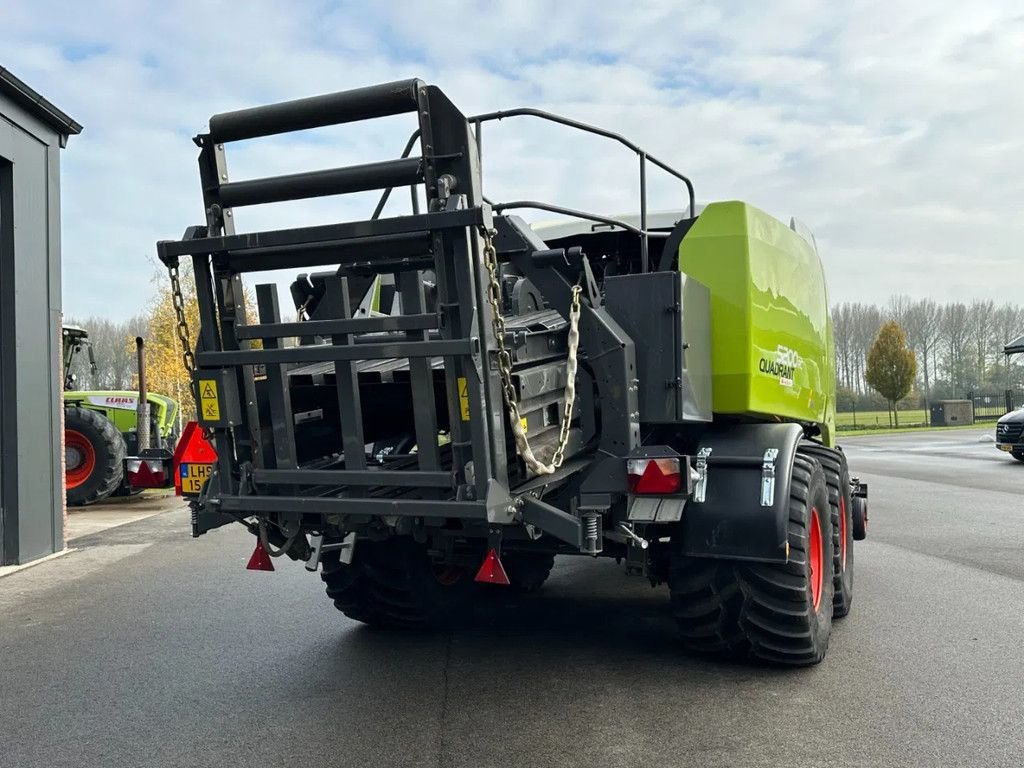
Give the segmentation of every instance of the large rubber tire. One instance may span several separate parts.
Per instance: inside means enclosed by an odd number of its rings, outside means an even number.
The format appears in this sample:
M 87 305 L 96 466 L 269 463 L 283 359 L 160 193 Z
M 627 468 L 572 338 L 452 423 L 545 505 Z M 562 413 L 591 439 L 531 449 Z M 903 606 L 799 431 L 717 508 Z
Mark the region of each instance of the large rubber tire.
M 368 601 L 365 576 L 361 565 L 357 562 L 350 564 L 341 563 L 337 552 L 331 552 L 326 555 L 322 561 L 321 577 L 325 584 L 328 597 L 333 600 L 335 607 L 350 619 L 373 625 L 377 623 Z
M 124 473 L 125 444 L 121 435 L 112 422 L 101 413 L 84 408 L 70 407 L 65 409 L 65 421 L 66 495 L 68 506 L 79 506 L 94 503 L 107 497 L 117 489 L 122 481 Z
M 852 528 L 854 539 L 858 541 L 866 539 L 868 521 L 867 498 L 853 498 L 852 513 Z
M 325 562 L 322 574 L 327 593 L 337 608 L 350 618 L 370 625 L 395 629 L 435 629 L 451 627 L 465 622 L 472 614 L 478 587 L 471 572 L 452 567 L 439 569 L 430 562 L 426 547 L 407 537 L 399 537 L 382 542 L 357 541 L 352 563 Z
M 804 442 L 798 449 L 801 454 L 816 459 L 824 471 L 829 493 L 829 503 L 832 515 L 834 593 L 834 618 L 844 617 L 850 612 L 853 598 L 854 564 L 854 542 L 853 507 L 849 472 L 845 456 L 841 451 L 810 442 Z
M 684 647 L 689 651 L 792 666 L 805 666 L 819 663 L 826 655 L 831 631 L 833 608 L 832 537 L 827 482 L 819 463 L 807 457 L 797 455 L 792 472 L 788 523 L 789 561 L 784 564 L 766 564 L 693 558 L 682 555 L 678 547 L 674 549 L 669 578 L 672 606 Z M 817 558 L 810 557 L 814 538 L 818 539 Z
M 512 587 L 519 593 L 531 593 L 539 591 L 549 576 L 554 564 L 555 555 L 546 553 L 524 552 L 507 552 L 501 558 Z

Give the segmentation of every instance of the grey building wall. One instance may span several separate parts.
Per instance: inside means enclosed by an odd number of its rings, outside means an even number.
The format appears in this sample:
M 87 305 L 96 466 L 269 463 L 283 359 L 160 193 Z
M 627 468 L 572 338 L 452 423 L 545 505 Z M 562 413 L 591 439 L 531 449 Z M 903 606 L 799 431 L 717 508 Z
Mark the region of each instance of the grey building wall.
M 0 90 L 0 565 L 24 563 L 64 548 L 62 452 L 61 287 L 59 153 L 65 137 L 29 104 Z

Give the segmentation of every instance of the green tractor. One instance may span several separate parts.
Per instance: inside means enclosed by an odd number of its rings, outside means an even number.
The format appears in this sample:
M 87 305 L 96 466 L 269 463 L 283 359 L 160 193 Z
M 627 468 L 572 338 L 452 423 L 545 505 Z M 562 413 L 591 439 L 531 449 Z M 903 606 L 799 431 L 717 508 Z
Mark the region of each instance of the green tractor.
M 142 469 L 138 435 L 138 413 L 139 391 L 76 391 L 77 377 L 71 370 L 75 355 L 87 350 L 91 368 L 95 372 L 96 366 L 87 331 L 83 328 L 65 325 L 63 329 L 63 346 L 65 426 L 65 475 L 67 504 L 74 506 L 90 504 L 113 495 L 129 495 L 142 489 L 167 484 L 153 481 L 152 474 L 161 474 L 154 463 L 151 474 L 149 465 Z M 147 394 L 150 416 L 151 450 L 165 451 L 174 446 L 178 412 L 178 402 L 163 395 Z M 145 477 L 138 478 L 140 468 Z M 149 457 L 151 463 L 158 457 Z

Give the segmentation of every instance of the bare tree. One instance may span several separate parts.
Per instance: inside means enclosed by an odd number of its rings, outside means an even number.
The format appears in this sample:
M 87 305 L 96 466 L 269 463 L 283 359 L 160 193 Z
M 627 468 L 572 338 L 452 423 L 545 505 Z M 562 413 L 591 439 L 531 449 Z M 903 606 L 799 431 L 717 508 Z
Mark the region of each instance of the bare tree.
M 984 385 L 987 380 L 987 373 L 989 354 L 992 348 L 993 332 L 993 323 L 996 310 L 994 302 L 990 300 L 973 301 L 968 310 L 969 333 L 974 349 L 974 355 L 971 386 L 976 388 Z
M 843 387 L 852 388 L 851 359 L 853 348 L 853 322 L 851 308 L 849 303 L 844 303 L 833 308 L 832 313 L 833 332 L 836 356 L 837 374 L 837 380 Z
M 904 325 L 910 345 L 919 355 L 922 363 L 923 389 L 926 410 L 930 410 L 930 371 L 934 371 L 934 365 L 929 366 L 929 357 L 934 356 L 937 337 L 939 332 L 941 312 L 936 302 L 930 299 L 923 299 L 912 304 L 905 313 Z
M 945 363 L 948 379 L 955 393 L 961 397 L 965 388 L 966 373 L 965 368 L 970 340 L 970 334 L 969 311 L 967 306 L 959 301 L 945 306 L 942 311 L 941 332 L 947 355 Z
M 877 306 L 856 303 L 851 306 L 853 321 L 853 329 L 852 340 L 853 344 L 852 363 L 854 367 L 853 388 L 859 393 L 867 392 L 867 384 L 865 376 L 867 355 L 883 322 L 882 314 Z
M 889 300 L 885 315 L 887 319 L 896 321 L 901 327 L 905 328 L 907 315 L 911 311 L 913 304 L 912 299 L 908 296 L 902 295 L 892 295 Z

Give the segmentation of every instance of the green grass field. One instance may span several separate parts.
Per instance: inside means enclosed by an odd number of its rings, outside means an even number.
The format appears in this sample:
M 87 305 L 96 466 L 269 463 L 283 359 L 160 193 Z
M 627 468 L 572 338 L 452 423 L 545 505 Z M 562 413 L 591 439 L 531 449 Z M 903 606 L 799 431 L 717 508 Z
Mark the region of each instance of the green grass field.
M 837 428 L 844 429 L 860 428 L 889 427 L 889 417 L 885 410 L 872 411 L 841 413 L 836 413 L 836 422 Z M 899 410 L 898 415 L 900 428 L 927 425 L 927 417 L 924 409 L 916 409 L 912 410 Z

